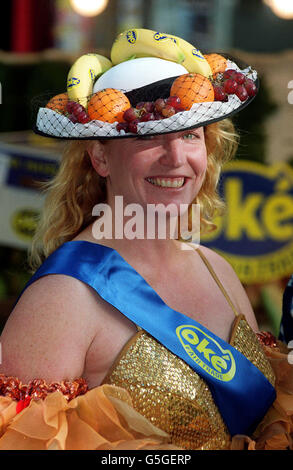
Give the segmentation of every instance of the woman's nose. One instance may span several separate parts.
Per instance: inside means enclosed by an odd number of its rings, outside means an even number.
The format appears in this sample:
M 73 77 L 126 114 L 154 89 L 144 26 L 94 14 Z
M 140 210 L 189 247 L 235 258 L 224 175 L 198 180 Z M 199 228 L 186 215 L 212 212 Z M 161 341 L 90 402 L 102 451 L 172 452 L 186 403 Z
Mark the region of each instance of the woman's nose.
M 174 139 L 170 138 L 166 140 L 164 147 L 164 151 L 160 158 L 160 163 L 165 166 L 174 167 L 178 167 L 182 166 L 186 162 L 186 158 L 182 144 L 182 142 L 178 138 Z

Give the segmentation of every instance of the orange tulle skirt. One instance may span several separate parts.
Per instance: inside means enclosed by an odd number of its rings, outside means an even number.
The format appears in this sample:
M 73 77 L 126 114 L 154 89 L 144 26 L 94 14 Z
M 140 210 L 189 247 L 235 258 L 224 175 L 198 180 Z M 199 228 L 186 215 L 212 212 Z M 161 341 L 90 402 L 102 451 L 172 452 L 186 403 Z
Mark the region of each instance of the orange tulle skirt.
M 28 406 L 20 410 L 17 402 L 8 396 L 0 396 L 0 450 L 123 450 L 152 449 L 173 450 L 180 449 L 170 443 L 170 436 L 156 427 L 133 408 L 131 398 L 126 390 L 112 385 L 101 385 L 69 401 L 59 390 L 49 393 L 45 399 L 32 399 Z M 293 366 L 288 363 L 288 350 L 280 344 L 277 348 L 265 347 L 265 351 L 270 360 L 276 375 L 276 382 L 277 398 L 252 436 L 236 435 L 231 440 L 231 450 L 278 450 L 293 449 Z
M 80 396 L 70 401 L 59 391 L 51 393 L 43 400 L 32 400 L 28 406 L 18 413 L 16 409 L 18 403 L 9 397 L 0 397 L 0 450 L 93 450 L 158 449 L 179 449 L 176 447 L 168 444 L 169 436 L 164 432 L 154 426 L 146 419 L 133 409 L 128 392 L 118 387 L 106 385 L 95 388 Z

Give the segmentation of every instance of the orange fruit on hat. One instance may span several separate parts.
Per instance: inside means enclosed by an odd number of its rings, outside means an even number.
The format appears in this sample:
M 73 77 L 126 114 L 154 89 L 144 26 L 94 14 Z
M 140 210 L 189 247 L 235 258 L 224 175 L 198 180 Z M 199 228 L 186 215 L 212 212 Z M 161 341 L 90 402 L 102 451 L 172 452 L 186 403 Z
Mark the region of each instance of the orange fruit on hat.
M 226 70 L 227 66 L 227 62 L 226 58 L 216 53 L 213 53 L 209 54 L 203 55 L 208 62 L 211 68 L 214 79 L 218 73 L 222 73 Z
M 176 96 L 180 98 L 181 102 L 181 107 L 186 110 L 190 109 L 194 103 L 206 102 L 210 102 L 214 101 L 214 91 L 213 86 L 210 80 L 200 74 L 194 73 L 189 73 L 179 76 L 173 83 L 170 92 L 170 96 Z
M 66 93 L 63 93 L 59 94 L 50 99 L 46 106 L 46 108 L 49 108 L 57 112 L 61 113 L 65 113 L 66 111 L 66 107 L 68 100 L 68 94 Z
M 112 123 L 117 121 L 119 122 L 123 122 L 123 114 L 125 110 L 131 107 L 131 104 L 127 97 L 124 93 L 119 90 L 111 88 L 106 88 L 95 93 L 89 100 L 87 110 L 88 110 L 88 114 L 91 120 L 98 120 L 107 122 Z

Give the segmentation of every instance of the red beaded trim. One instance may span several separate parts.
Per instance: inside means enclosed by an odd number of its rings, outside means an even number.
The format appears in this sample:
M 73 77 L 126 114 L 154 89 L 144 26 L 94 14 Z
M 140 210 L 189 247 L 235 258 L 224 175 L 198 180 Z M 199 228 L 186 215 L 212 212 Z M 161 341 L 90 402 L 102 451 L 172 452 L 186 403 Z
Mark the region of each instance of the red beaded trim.
M 24 400 L 30 397 L 30 399 L 44 399 L 48 394 L 59 390 L 67 399 L 69 401 L 80 395 L 85 394 L 88 390 L 88 386 L 84 378 L 79 378 L 71 382 L 72 381 L 65 380 L 61 382 L 55 382 L 48 384 L 42 379 L 35 379 L 24 385 L 17 377 L 10 377 L 0 374 L 0 396 L 7 396 L 17 401 Z
M 277 347 L 277 340 L 275 336 L 271 333 L 269 332 L 265 332 L 261 331 L 263 332 L 257 333 L 257 335 L 258 339 L 262 345 L 272 347 Z

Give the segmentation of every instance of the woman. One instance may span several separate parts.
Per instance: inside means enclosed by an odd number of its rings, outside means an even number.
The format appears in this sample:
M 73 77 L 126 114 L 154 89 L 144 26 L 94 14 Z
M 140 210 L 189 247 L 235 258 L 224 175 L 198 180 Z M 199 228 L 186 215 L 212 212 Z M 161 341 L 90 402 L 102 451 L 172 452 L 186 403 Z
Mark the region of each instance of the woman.
M 184 242 L 167 231 L 166 237 L 148 237 L 149 205 L 160 204 L 159 213 L 166 215 L 168 230 L 181 209 L 196 202 L 200 205 L 202 226 L 211 225 L 211 219 L 221 206 L 216 190 L 220 167 L 235 153 L 236 143 L 234 128 L 229 120 L 224 119 L 209 125 L 154 135 L 139 135 L 129 138 L 72 142 L 65 153 L 58 174 L 51 183 L 39 231 L 35 238 L 31 258 L 32 265 L 39 268 L 18 300 L 1 336 L 3 361 L 0 372 L 7 377 L 17 377 L 26 384 L 35 379 L 43 379 L 49 386 L 34 382 L 31 390 L 25 389 L 25 396 L 47 398 L 43 400 L 32 400 L 27 408 L 12 421 L 6 421 L 7 428 L 0 441 L 0 448 L 20 448 L 21 436 L 32 439 L 23 422 L 38 411 L 50 429 L 45 438 L 36 437 L 30 448 L 136 448 L 227 449 L 232 444 L 241 448 L 247 440 L 251 448 L 255 445 L 251 439 L 236 436 L 255 429 L 275 400 L 275 375 L 256 335 L 258 326 L 246 294 L 231 266 L 220 256 L 207 248 Z M 129 237 L 125 231 L 115 232 L 122 215 L 116 204 L 116 196 L 122 197 L 123 215 L 132 203 L 140 207 L 140 238 Z M 104 231 L 104 237 L 91 212 L 97 203 L 107 203 L 104 225 L 110 223 L 111 231 Z M 63 412 L 68 427 L 52 431 L 47 409 Z M 63 392 L 64 380 L 67 386 L 65 393 L 71 401 L 61 403 L 57 390 Z M 110 428 L 103 428 L 101 416 L 113 417 Z M 131 211 L 126 214 L 124 229 L 131 220 Z M 1 390 L 6 391 L 12 383 L 7 380 Z M 73 408 L 77 411 L 73 421 L 70 414 Z M 130 422 L 135 415 L 135 428 Z M 36 429 L 39 421 L 34 418 Z

